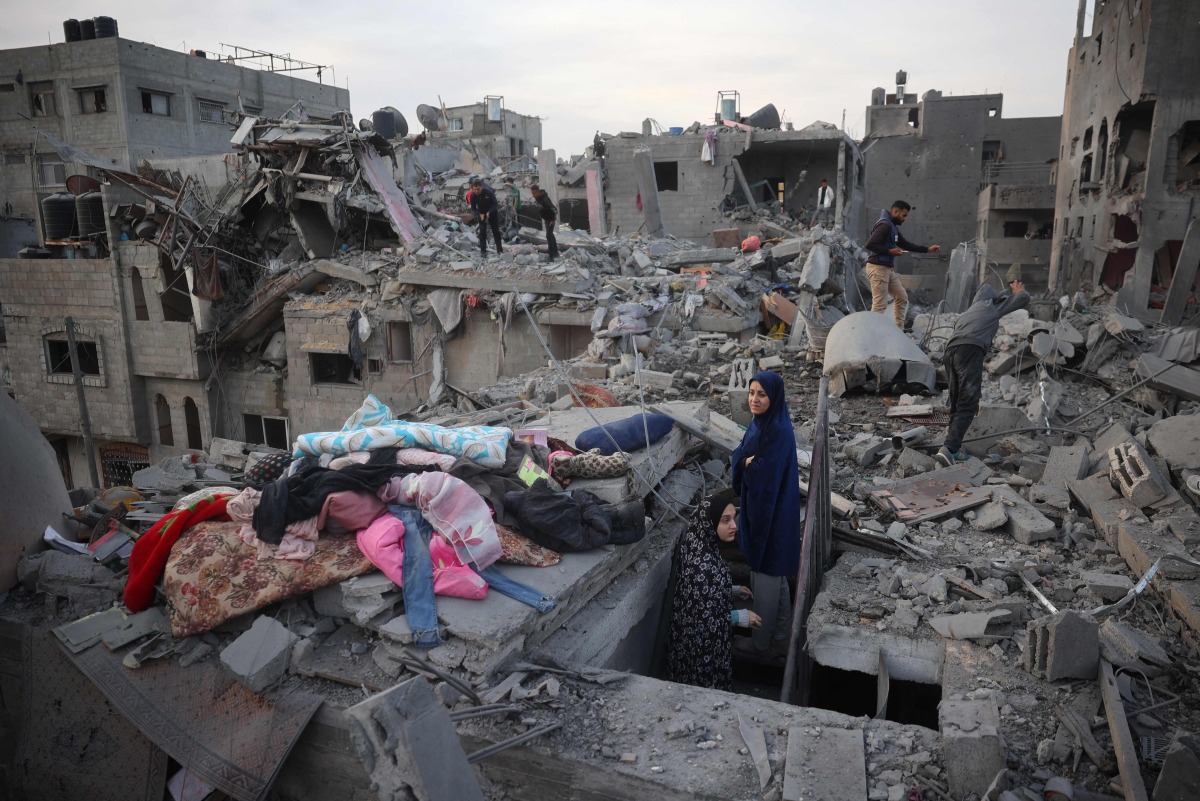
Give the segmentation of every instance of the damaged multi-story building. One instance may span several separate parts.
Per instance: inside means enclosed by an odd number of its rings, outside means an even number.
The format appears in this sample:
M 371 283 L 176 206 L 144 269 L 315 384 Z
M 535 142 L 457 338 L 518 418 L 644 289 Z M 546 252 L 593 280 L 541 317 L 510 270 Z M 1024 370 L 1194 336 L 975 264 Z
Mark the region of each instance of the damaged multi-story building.
M 1052 189 L 1057 135 L 1061 125 L 1061 117 L 1004 118 L 1002 93 L 953 96 L 931 88 L 919 97 L 909 91 L 907 72 L 898 72 L 894 93 L 879 87 L 872 90 L 861 147 L 866 164 L 864 193 L 867 218 L 847 229 L 863 240 L 881 211 L 896 200 L 905 200 L 915 208 L 905 226 L 904 235 L 914 242 L 942 244 L 943 254 L 913 255 L 898 267 L 912 276 L 904 279 L 940 298 L 944 288 L 947 256 L 958 245 L 969 242 L 976 247 L 971 257 L 975 281 L 990 279 L 997 270 L 1002 277 L 1016 263 L 1029 287 L 1044 287 L 1049 266 L 1049 229 L 1053 220 Z
M 1195 4 L 1179 0 L 1149 0 L 1125 3 L 1080 1 L 1076 34 L 1068 62 L 1058 170 L 1051 281 L 1055 291 L 1089 291 L 1099 285 L 1120 291 L 1121 304 L 1134 316 L 1177 325 L 1188 311 L 1200 259 L 1200 225 L 1196 225 L 1196 200 L 1200 192 L 1200 100 L 1196 98 L 1194 77 L 1200 69 L 1200 31 Z M 1088 13 L 1092 16 L 1089 36 L 1085 32 Z
M 280 115 L 294 107 L 320 117 L 349 107 L 349 90 L 320 80 L 326 67 L 247 48 L 229 47 L 226 53 L 182 52 L 119 37 L 117 20 L 104 17 L 64 22 L 64 41 L 0 51 L 0 190 L 4 220 L 0 228 L 0 256 L 12 258 L 24 247 L 40 245 L 36 223 L 45 197 L 67 192 L 66 178 L 75 175 L 96 179 L 98 169 L 65 161 L 38 134 L 40 130 L 87 151 L 117 169 L 133 173 L 143 161 L 229 152 L 228 124 L 235 113 Z

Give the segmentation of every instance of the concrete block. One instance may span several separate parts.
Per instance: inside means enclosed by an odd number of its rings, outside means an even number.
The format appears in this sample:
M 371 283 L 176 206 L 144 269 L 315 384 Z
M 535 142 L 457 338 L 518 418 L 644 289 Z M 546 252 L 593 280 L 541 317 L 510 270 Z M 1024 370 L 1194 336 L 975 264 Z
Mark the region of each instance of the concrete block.
M 1108 461 L 1109 453 L 1113 447 L 1123 442 L 1132 440 L 1132 435 L 1122 423 L 1114 422 L 1097 435 L 1093 443 L 1093 449 L 1091 455 L 1091 469 L 1094 470 L 1100 467 Z
M 1180 728 L 1176 734 L 1168 750 L 1153 792 L 1153 801 L 1192 801 L 1200 797 L 1200 738 Z
M 1056 614 L 1031 621 L 1027 626 L 1028 641 L 1025 662 L 1026 669 L 1035 675 L 1050 681 L 1066 678 L 1094 679 L 1097 675 L 1100 655 L 1099 647 L 1098 624 L 1093 617 L 1071 610 L 1065 610 Z
M 1091 453 L 1087 443 L 1068 446 L 1052 446 L 1040 481 L 1046 484 L 1067 487 L 1067 482 L 1085 478 L 1090 470 Z
M 314 609 L 318 615 L 331 618 L 350 618 L 352 613 L 346 606 L 343 593 L 340 585 L 334 584 L 315 590 L 312 594 Z
M 1137 665 L 1143 662 L 1159 666 L 1168 666 L 1172 660 L 1163 647 L 1150 635 L 1126 623 L 1117 621 L 1110 617 L 1099 628 L 1100 652 L 1103 657 L 1117 666 Z
M 215 437 L 210 441 L 208 462 L 219 468 L 240 472 L 246 467 L 246 452 L 253 446 L 237 441 Z
M 741 241 L 741 237 L 739 229 L 735 228 L 717 229 L 712 231 L 713 245 L 716 248 L 739 248 Z
M 1134 585 L 1132 580 L 1127 575 L 1107 573 L 1098 571 L 1085 571 L 1080 575 L 1089 590 L 1105 602 L 1111 603 L 1125 596 Z
M 1004 505 L 1008 518 L 1007 529 L 1016 541 L 1026 545 L 1054 537 L 1057 531 L 1056 525 L 1009 486 L 995 486 L 993 498 Z
M 981 795 L 986 791 L 997 774 L 1006 768 L 1004 741 L 1001 736 L 999 714 L 994 698 L 989 697 L 976 700 L 956 699 L 943 700 L 939 706 L 939 723 L 950 794 L 958 799 L 972 793 Z
M 1157 454 L 1166 461 L 1170 470 L 1175 471 L 1200 469 L 1200 414 L 1184 415 L 1180 414 L 1157 422 L 1147 431 L 1147 441 Z
M 975 510 L 975 519 L 972 523 L 973 528 L 980 531 L 988 531 L 1000 528 L 1008 522 L 1008 515 L 1004 505 L 996 501 L 992 501 L 982 505 Z
M 405 615 L 399 615 L 379 628 L 378 632 L 380 636 L 388 640 L 403 644 L 411 644 L 413 641 L 413 634 Z
M 933 458 L 912 448 L 905 448 L 896 459 L 896 463 L 903 471 L 905 476 L 912 476 L 938 469 L 939 463 Z
M 45 552 L 41 559 L 36 583 L 37 591 L 61 597 L 69 597 L 71 590 L 112 579 L 114 575 L 108 569 L 96 563 L 90 555 L 77 555 L 51 550 Z
M 370 573 L 348 579 L 339 584 L 344 598 L 348 599 L 355 598 L 368 598 L 377 597 L 385 593 L 396 591 L 398 588 L 386 575 L 379 571 L 375 571 Z
M 663 372 L 644 369 L 640 371 L 640 379 L 645 388 L 658 390 L 661 391 L 669 389 L 673 386 L 674 378 L 672 373 Z
M 815 728 L 808 726 L 789 727 L 782 793 L 783 801 L 795 801 L 799 799 L 867 799 L 867 774 L 863 731 L 859 728 L 850 730 L 832 727 Z
M 253 691 L 260 692 L 284 676 L 288 667 L 292 649 L 298 637 L 273 618 L 263 615 L 257 618 L 251 627 L 221 652 L 220 659 L 223 667 L 238 681 Z
M 777 370 L 784 366 L 784 361 L 781 357 L 772 355 L 759 359 L 758 365 L 761 370 Z
M 422 677 L 416 677 L 347 709 L 345 714 L 350 725 L 350 735 L 360 759 L 369 770 L 374 791 L 382 799 L 418 798 L 422 801 L 484 801 L 484 795 L 463 750 L 448 711 L 437 698 L 430 683 Z
M 1162 473 L 1157 464 L 1137 441 L 1132 439 L 1115 445 L 1109 452 L 1109 464 L 1110 476 L 1114 484 L 1131 503 L 1140 508 L 1148 506 L 1166 497 L 1173 489 L 1169 481 Z
M 1043 484 L 1039 483 L 1029 487 L 1027 491 L 1028 500 L 1040 511 L 1052 518 L 1061 519 L 1070 510 L 1070 495 L 1065 485 Z
M 569 366 L 569 373 L 571 377 L 581 380 L 602 380 L 606 378 L 608 374 L 608 366 L 605 364 L 590 362 L 575 362 Z

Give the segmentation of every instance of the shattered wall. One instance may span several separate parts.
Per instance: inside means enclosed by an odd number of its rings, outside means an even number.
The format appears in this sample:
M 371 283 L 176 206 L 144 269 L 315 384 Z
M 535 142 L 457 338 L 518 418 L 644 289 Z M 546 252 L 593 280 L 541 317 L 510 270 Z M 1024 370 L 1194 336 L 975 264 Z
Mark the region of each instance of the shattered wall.
M 1157 318 L 1174 273 L 1178 244 L 1184 239 L 1200 186 L 1194 173 L 1200 138 L 1192 135 L 1200 118 L 1200 99 L 1195 92 L 1194 77 L 1200 70 L 1200 8 L 1186 0 L 1145 0 L 1128 5 L 1108 4 L 1097 7 L 1089 36 L 1080 29 L 1068 58 L 1068 80 L 1061 136 L 1051 274 L 1054 287 L 1063 290 L 1087 289 L 1099 282 L 1122 289 L 1122 301 L 1131 312 Z M 1197 263 L 1195 253 L 1185 266 L 1187 291 Z M 1165 322 L 1181 322 L 1177 313 Z
M 977 239 L 980 188 L 987 163 L 1043 163 L 1054 158 L 1060 117 L 1004 119 L 1002 115 L 1003 94 L 945 97 L 931 89 L 916 106 L 869 106 L 868 127 L 862 146 L 866 167 L 865 193 L 866 203 L 865 225 L 851 234 L 864 241 L 881 210 L 896 200 L 905 199 L 915 208 L 902 230 L 907 239 L 920 244 L 941 244 L 943 255 L 912 255 L 898 262 L 900 272 L 925 276 L 924 287 L 940 295 L 948 255 L 958 243 Z

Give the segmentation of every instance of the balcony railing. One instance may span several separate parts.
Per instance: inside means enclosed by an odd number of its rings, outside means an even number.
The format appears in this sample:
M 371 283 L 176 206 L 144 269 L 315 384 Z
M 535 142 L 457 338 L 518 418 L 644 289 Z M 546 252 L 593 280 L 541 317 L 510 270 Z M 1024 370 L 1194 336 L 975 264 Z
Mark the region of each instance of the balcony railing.
M 984 165 L 983 178 L 983 184 L 992 184 L 1026 186 L 1051 185 L 1053 173 L 1051 164 L 1042 162 L 989 162 Z

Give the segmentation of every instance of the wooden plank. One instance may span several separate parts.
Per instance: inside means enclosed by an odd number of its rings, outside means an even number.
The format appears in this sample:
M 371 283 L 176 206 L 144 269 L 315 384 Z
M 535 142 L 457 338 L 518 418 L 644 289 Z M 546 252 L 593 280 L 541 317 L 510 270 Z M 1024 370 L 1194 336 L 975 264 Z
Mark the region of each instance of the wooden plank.
M 1144 780 L 1141 773 L 1137 755 L 1119 690 L 1116 683 L 1112 665 L 1108 660 L 1100 658 L 1100 685 L 1110 731 L 1113 743 L 1126 801 L 1148 801 Z
M 1072 708 L 1059 706 L 1056 710 L 1056 714 L 1062 722 L 1076 737 L 1085 751 L 1097 767 L 1104 773 L 1110 773 L 1112 768 L 1112 760 L 1107 752 L 1101 747 L 1092 734 L 1089 723 L 1079 712 Z

